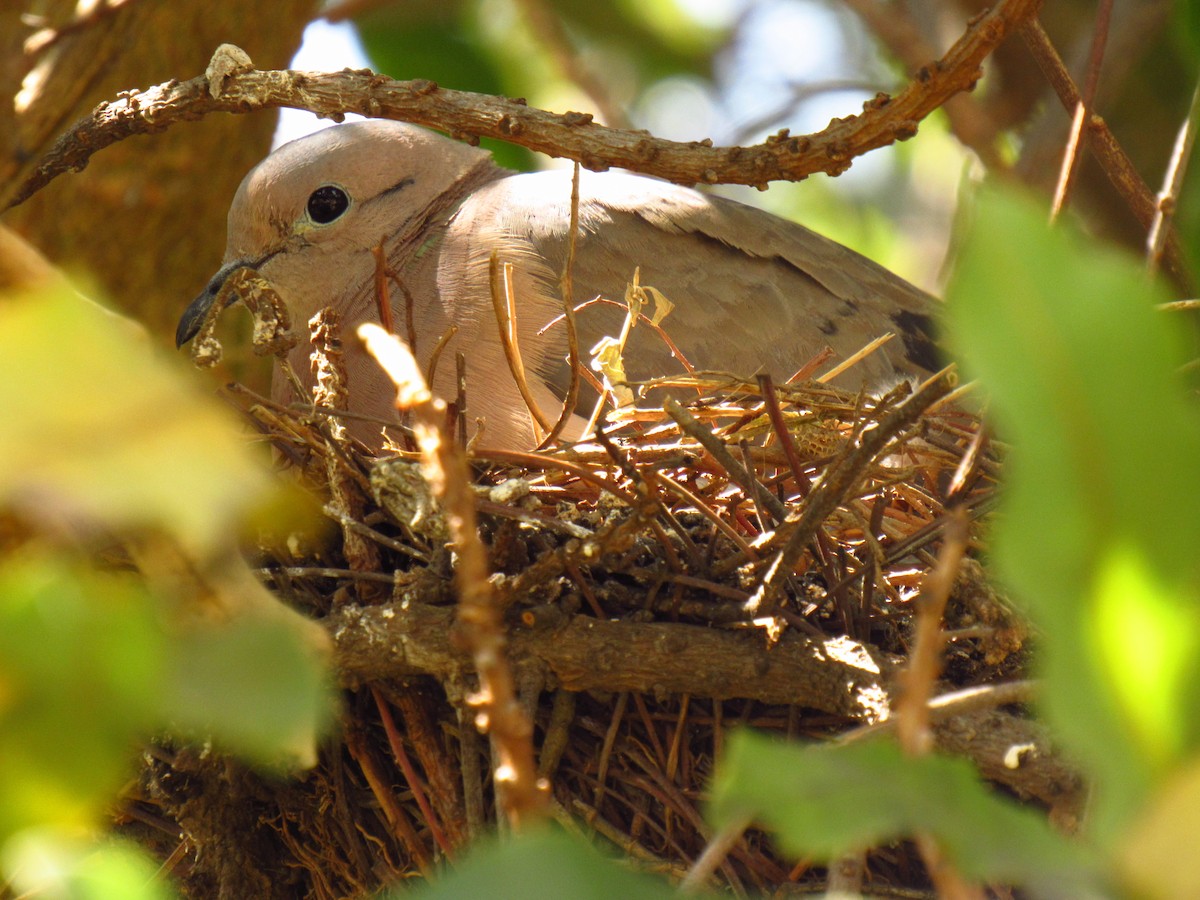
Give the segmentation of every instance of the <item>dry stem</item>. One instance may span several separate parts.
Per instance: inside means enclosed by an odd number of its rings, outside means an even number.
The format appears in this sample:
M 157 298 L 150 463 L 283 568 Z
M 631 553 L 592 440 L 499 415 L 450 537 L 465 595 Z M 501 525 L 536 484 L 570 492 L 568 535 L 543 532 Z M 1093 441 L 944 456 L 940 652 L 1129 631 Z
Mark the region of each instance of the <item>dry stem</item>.
M 422 380 L 415 360 L 395 336 L 372 324 L 364 324 L 358 330 L 369 351 L 397 386 L 397 408 L 411 410 L 425 477 L 442 504 L 448 528 L 458 557 L 455 576 L 459 599 L 456 621 L 459 635 L 470 651 L 479 680 L 479 691 L 467 701 L 476 708 L 476 726 L 490 735 L 498 760 L 494 773 L 499 801 L 514 828 L 522 828 L 547 815 L 547 784 L 538 777 L 532 745 L 532 722 L 519 701 L 506 653 L 507 637 L 489 574 L 485 552 L 477 531 L 475 507 L 465 455 L 455 441 L 446 437 L 446 404 L 434 397 Z
M 0 198 L 5 208 L 20 203 L 62 173 L 81 170 L 94 152 L 134 134 L 154 132 L 216 112 L 243 113 L 265 108 L 294 107 L 336 119 L 348 112 L 411 121 L 469 139 L 486 136 L 515 143 L 549 155 L 573 159 L 591 170 L 619 167 L 658 176 L 677 183 L 732 183 L 764 186 L 773 180 L 798 180 L 817 172 L 839 174 L 860 154 L 915 136 L 921 121 L 955 94 L 972 89 L 982 74 L 981 64 L 1002 40 L 1034 14 L 1041 0 L 1003 0 L 972 21 L 944 57 L 922 68 L 911 83 L 894 98 L 881 94 L 866 104 L 862 113 L 835 120 L 823 131 L 807 137 L 792 137 L 785 131 L 754 147 L 714 147 L 708 142 L 679 143 L 593 124 L 589 115 L 576 113 L 552 114 L 508 99 L 445 89 L 430 81 L 397 82 L 366 70 L 331 73 L 252 71 L 228 75 L 218 97 L 211 96 L 206 78 L 167 82 L 98 106 L 91 115 L 62 136 L 29 177 Z

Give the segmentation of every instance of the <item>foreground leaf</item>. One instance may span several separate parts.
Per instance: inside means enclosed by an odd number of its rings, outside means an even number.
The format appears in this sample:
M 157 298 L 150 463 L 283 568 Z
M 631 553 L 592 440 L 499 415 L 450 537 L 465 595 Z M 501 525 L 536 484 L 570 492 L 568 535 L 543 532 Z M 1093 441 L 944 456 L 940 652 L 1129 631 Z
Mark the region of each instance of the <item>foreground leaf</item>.
M 1194 510 L 1200 499 L 1200 436 L 1195 411 L 1185 403 L 1178 372 L 1183 359 L 1179 322 L 1153 307 L 1166 296 L 1146 276 L 1139 262 L 1110 249 L 1099 248 L 1067 226 L 1048 229 L 1043 209 L 1019 197 L 991 191 L 982 194 L 948 294 L 948 333 L 969 372 L 983 380 L 1003 439 L 1013 446 L 1006 470 L 1005 505 L 996 522 L 993 541 L 996 568 L 1040 629 L 1045 713 L 1094 778 L 1096 832 L 1112 840 L 1145 799 L 1156 779 L 1196 747 L 1200 729 L 1200 615 L 1195 592 L 1200 525 Z
M 116 841 L 85 842 L 51 831 L 32 831 L 21 835 L 5 849 L 1 863 L 6 870 L 14 873 L 13 886 L 33 896 L 50 900 L 166 900 L 174 895 L 156 872 L 159 864 L 138 848 Z
M 47 556 L 11 560 L 0 568 L 0 843 L 16 832 L 34 827 L 87 828 L 95 821 L 127 775 L 136 741 L 153 726 L 162 701 L 159 686 L 166 649 L 149 597 L 132 579 L 87 572 Z
M 105 311 L 61 288 L 36 295 L 3 298 L 0 308 L 0 381 L 5 387 L 5 428 L 0 440 L 0 502 L 79 518 L 115 529 L 157 527 L 166 530 L 199 555 L 228 536 L 231 521 L 270 499 L 279 488 L 263 465 L 248 452 L 248 444 L 229 414 L 195 389 L 176 367 L 156 357 L 152 348 Z
M 461 898 L 486 897 L 490 900 L 527 900 L 531 898 L 570 898 L 574 900 L 665 900 L 676 895 L 665 881 L 637 874 L 603 857 L 583 841 L 559 832 L 547 830 L 527 834 L 503 843 L 477 846 L 469 857 L 428 887 L 415 893 L 394 894 L 395 898 L 411 896 L 423 900 L 457 900 Z
M 992 794 L 968 762 L 936 756 L 908 758 L 892 742 L 876 741 L 837 746 L 797 746 L 744 729 L 733 735 L 714 781 L 710 815 L 719 826 L 748 818 L 766 825 L 789 855 L 827 861 L 843 854 L 885 844 L 923 832 L 931 835 L 961 873 L 971 879 L 1026 883 L 1081 884 L 1086 870 L 1083 853 L 1050 830 L 1042 816 Z

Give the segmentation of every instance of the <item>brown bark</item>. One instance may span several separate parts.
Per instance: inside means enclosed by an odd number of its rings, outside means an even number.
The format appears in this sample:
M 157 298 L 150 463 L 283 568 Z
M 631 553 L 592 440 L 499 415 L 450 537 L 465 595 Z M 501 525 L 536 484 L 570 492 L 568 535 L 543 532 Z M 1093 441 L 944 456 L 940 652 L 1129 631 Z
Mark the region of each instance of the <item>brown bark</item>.
M 54 261 L 97 283 L 99 297 L 145 322 L 151 333 L 168 341 L 179 312 L 210 276 L 222 256 L 228 202 L 245 171 L 268 151 L 275 115 L 211 118 L 190 127 L 122 143 L 92 161 L 84 174 L 60 181 L 19 208 L 7 212 L 4 220 Z M 287 0 L 283 2 L 130 0 L 84 23 L 72 23 L 74 0 L 46 3 L 44 25 L 59 32 L 36 56 L 25 55 L 21 46 L 39 30 L 17 18 L 23 3 L 0 6 L 0 32 L 7 62 L 0 72 L 8 110 L 15 81 L 33 64 L 49 67 L 42 92 L 11 127 L 0 128 L 0 185 L 8 182 L 38 160 L 52 141 L 102 100 L 131 89 L 200 72 L 221 42 L 237 42 L 257 59 L 283 66 L 298 47 L 302 30 L 316 12 L 316 0 Z M 15 50 L 19 64 L 6 54 Z

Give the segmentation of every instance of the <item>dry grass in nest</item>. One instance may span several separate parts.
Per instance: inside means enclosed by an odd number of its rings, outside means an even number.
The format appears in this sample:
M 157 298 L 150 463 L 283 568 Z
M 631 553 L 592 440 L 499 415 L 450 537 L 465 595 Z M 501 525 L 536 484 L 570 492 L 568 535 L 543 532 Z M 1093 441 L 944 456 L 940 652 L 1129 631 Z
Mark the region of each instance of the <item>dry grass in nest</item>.
M 655 383 L 599 442 L 535 454 L 479 451 L 472 458 L 479 526 L 508 634 L 507 659 L 521 701 L 533 718 L 538 772 L 550 781 L 554 816 L 649 869 L 681 877 L 707 845 L 701 800 L 729 728 L 747 726 L 821 742 L 891 728 L 898 677 L 912 649 L 914 594 L 938 555 L 950 501 L 974 523 L 991 504 L 996 454 L 976 419 L 939 400 L 950 390 L 944 378 L 874 399 L 811 383 L 779 386 L 690 377 Z M 497 814 L 488 741 L 476 731 L 467 701 L 478 683 L 459 638 L 446 526 L 410 459 L 376 461 L 332 437 L 328 417 L 286 412 L 262 403 L 251 414 L 320 498 L 341 536 L 297 555 L 275 550 L 261 561 L 262 575 L 281 597 L 329 626 L 346 703 L 340 734 L 328 742 L 317 770 L 293 783 L 266 782 L 224 759 L 162 748 L 144 767 L 140 800 L 127 803 L 128 827 L 167 854 L 184 889 L 196 897 L 241 884 L 257 897 L 355 897 L 394 880 L 431 873 L 495 825 Z M 1079 783 L 1052 751 L 1042 728 L 1010 709 L 1022 700 L 1023 629 L 969 558 L 960 569 L 943 619 L 947 646 L 942 675 L 930 688 L 933 742 L 943 751 L 969 756 L 986 776 L 1016 796 L 1050 807 L 1073 802 Z M 783 859 L 763 834 L 750 829 L 710 878 L 738 893 L 823 887 L 825 871 Z M 871 851 L 862 889 L 877 894 L 929 887 L 911 844 Z M 166 819 L 189 837 L 178 848 L 161 830 Z M 1012 766 L 1011 747 L 1037 748 Z

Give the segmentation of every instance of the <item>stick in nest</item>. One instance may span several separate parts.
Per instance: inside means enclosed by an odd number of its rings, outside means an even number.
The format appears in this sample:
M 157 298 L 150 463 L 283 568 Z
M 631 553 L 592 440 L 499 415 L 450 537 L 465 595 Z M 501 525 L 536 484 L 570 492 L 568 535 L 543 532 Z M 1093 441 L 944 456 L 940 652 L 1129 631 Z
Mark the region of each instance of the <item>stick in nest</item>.
M 477 533 L 475 509 L 464 452 L 446 433 L 446 403 L 434 397 L 422 378 L 414 358 L 397 338 L 376 325 L 364 324 L 357 331 L 367 348 L 397 386 L 397 408 L 411 411 L 424 473 L 445 511 L 445 516 L 458 557 L 455 575 L 459 596 L 457 624 L 473 659 L 479 678 L 479 690 L 470 701 L 476 708 L 476 726 L 490 735 L 498 762 L 494 771 L 498 801 L 514 828 L 519 828 L 548 814 L 548 783 L 538 777 L 532 743 L 533 725 L 519 700 L 506 654 L 507 640 L 499 604 L 489 577 L 485 550 Z

